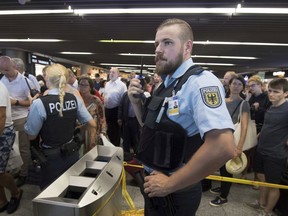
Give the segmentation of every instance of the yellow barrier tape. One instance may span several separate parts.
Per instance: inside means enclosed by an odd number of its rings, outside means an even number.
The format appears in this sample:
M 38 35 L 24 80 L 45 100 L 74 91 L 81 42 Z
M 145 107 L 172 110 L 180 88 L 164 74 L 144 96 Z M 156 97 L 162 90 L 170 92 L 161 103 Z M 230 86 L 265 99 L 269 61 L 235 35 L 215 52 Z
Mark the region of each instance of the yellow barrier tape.
M 237 183 L 249 185 L 258 186 L 269 187 L 283 189 L 288 189 L 288 186 L 284 185 L 276 184 L 274 184 L 263 182 L 248 180 L 241 179 L 235 178 L 224 177 L 215 175 L 210 175 L 205 178 L 207 179 L 219 181 L 223 181 L 228 182 Z M 124 174 L 122 181 L 122 193 L 130 207 L 131 209 L 132 210 L 122 211 L 121 212 L 121 216 L 143 216 L 144 214 L 144 209 L 137 210 L 136 211 L 135 206 L 126 188 L 126 178 Z M 143 166 L 141 165 L 127 164 L 129 163 L 125 162 L 123 163 L 123 167 L 127 166 L 139 168 L 143 168 Z M 127 198 L 125 197 L 123 191 L 123 187 L 127 193 L 128 197 Z M 131 206 L 131 203 L 129 202 L 132 202 L 133 204 L 132 208 Z
M 249 185 L 258 186 L 267 187 L 283 189 L 288 189 L 288 186 L 284 185 L 268 183 L 267 182 L 263 182 L 248 180 L 240 179 L 236 178 L 232 178 L 219 176 L 213 175 L 209 175 L 209 176 L 205 178 L 207 179 L 220 181 L 224 181 L 228 182 L 244 184 Z
M 144 214 L 144 209 L 139 209 L 141 210 L 133 210 L 121 211 L 121 215 L 124 216 L 143 216 Z
M 135 205 L 130 196 L 127 190 L 126 183 L 126 174 L 123 165 L 123 167 L 120 180 L 116 186 L 114 190 L 111 194 L 105 201 L 96 211 L 93 215 L 93 216 L 97 216 L 101 211 L 107 204 L 111 199 L 112 198 L 119 187 L 121 182 L 122 182 L 122 194 L 129 206 L 131 210 L 125 211 L 121 211 L 121 215 L 124 216 L 143 216 L 144 210 L 145 209 L 136 210 Z
M 129 206 L 130 206 L 130 210 L 122 210 L 121 212 L 121 216 L 143 216 L 144 214 L 144 209 L 142 209 L 136 210 L 134 203 L 131 198 L 127 190 L 126 183 L 126 175 L 123 175 L 122 184 L 122 194 Z M 138 165 L 128 164 L 127 162 L 123 162 L 123 169 L 126 166 L 134 167 L 139 168 L 143 168 L 143 166 L 142 165 Z
M 128 166 L 138 168 L 142 168 L 143 169 L 144 168 L 143 165 L 142 165 L 128 164 L 127 162 L 123 162 L 124 167 L 125 166 Z
M 234 183 L 250 185 L 257 186 L 267 187 L 283 189 L 288 189 L 288 186 L 286 185 L 275 184 L 264 182 L 255 181 L 242 179 L 234 178 L 225 177 L 214 175 L 210 175 L 205 178 L 207 179 L 219 181 L 222 181 Z M 129 164 L 125 162 L 123 164 L 124 166 L 128 166 L 140 168 L 144 168 L 143 167 L 142 165 L 137 165 Z
M 97 216 L 98 213 L 101 212 L 101 211 L 107 204 L 111 199 L 112 198 L 119 187 L 122 179 L 123 179 L 123 175 L 125 175 L 125 172 L 124 167 L 123 167 L 121 175 L 121 177 L 120 182 L 119 180 L 116 186 L 111 194 L 104 202 L 96 211 L 93 215 L 93 216 Z
M 129 206 L 131 210 L 135 210 L 135 205 L 131 198 L 131 197 L 127 190 L 126 183 L 126 174 L 124 169 L 124 165 L 123 167 L 122 176 L 122 194 Z

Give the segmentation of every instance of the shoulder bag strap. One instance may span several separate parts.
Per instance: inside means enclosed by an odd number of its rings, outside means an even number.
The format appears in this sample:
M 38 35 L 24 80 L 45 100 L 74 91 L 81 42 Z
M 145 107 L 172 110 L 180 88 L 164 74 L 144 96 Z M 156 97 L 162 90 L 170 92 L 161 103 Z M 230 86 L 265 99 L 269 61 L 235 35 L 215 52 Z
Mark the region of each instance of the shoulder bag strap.
M 238 122 L 241 122 L 242 114 L 243 105 L 245 101 L 246 100 L 242 100 L 240 103 L 240 105 L 241 103 L 239 112 L 238 117 Z
M 236 111 L 240 105 L 242 101 L 240 101 L 234 110 L 231 115 L 231 118 L 233 118 L 233 116 Z
M 25 80 L 30 91 L 31 91 L 31 88 L 28 82 L 26 77 L 24 77 Z

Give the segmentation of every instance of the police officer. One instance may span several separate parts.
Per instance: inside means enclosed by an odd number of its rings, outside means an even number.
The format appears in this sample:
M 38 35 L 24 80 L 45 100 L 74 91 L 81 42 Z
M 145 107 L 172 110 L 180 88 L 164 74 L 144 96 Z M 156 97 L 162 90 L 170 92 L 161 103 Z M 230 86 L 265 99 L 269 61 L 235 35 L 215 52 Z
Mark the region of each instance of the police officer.
M 143 186 L 145 202 L 145 215 L 165 215 L 190 216 L 195 215 L 201 199 L 201 180 L 218 169 L 228 160 L 236 156 L 232 133 L 233 125 L 225 104 L 225 94 L 221 82 L 211 73 L 195 66 L 191 58 L 193 39 L 193 35 L 190 25 L 181 19 L 168 19 L 158 27 L 155 40 L 155 51 L 156 73 L 166 76 L 163 83 L 154 94 L 151 100 L 147 102 L 143 113 L 143 103 L 138 95 L 144 93 L 139 79 L 133 79 L 130 84 L 128 94 L 138 119 L 143 126 L 139 149 L 136 156 L 144 165 L 147 176 L 145 177 Z M 173 107 L 176 100 L 178 107 Z
M 38 134 L 40 135 L 41 139 L 40 147 L 47 160 L 47 164 L 41 168 L 40 188 L 42 189 L 51 183 L 79 159 L 78 145 L 73 141 L 73 135 L 76 124 L 76 119 L 78 119 L 80 123 L 88 123 L 91 127 L 96 127 L 96 124 L 87 110 L 81 99 L 69 93 L 65 93 L 66 79 L 64 75 L 67 69 L 63 66 L 59 64 L 53 64 L 46 69 L 46 76 L 45 78 L 49 89 L 47 95 L 33 101 L 27 121 L 25 125 L 25 132 L 29 135 L 30 139 L 35 139 Z

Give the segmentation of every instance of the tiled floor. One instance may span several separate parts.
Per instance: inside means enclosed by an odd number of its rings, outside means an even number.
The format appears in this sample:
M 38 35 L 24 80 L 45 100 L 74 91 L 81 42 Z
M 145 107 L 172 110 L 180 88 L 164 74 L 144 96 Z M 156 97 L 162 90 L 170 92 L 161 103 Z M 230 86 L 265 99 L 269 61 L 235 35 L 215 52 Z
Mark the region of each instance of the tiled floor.
M 201 204 L 196 216 L 249 216 L 258 215 L 258 213 L 254 211 L 243 206 L 244 201 L 252 201 L 256 199 L 258 195 L 258 191 L 253 190 L 250 186 L 237 184 L 233 184 L 228 198 L 229 202 L 222 207 L 210 207 L 209 203 L 215 196 L 208 191 L 203 193 Z M 25 184 L 22 188 L 24 192 L 19 209 L 12 215 L 19 216 L 33 216 L 32 204 L 31 200 L 41 191 L 36 185 Z M 140 193 L 139 189 L 136 185 L 135 181 L 127 174 L 127 189 L 137 208 L 139 209 L 143 208 L 143 199 Z M 130 209 L 123 199 L 122 204 L 124 210 Z M 213 186 L 219 185 L 219 182 L 213 182 Z M 5 212 L 0 215 L 7 215 Z

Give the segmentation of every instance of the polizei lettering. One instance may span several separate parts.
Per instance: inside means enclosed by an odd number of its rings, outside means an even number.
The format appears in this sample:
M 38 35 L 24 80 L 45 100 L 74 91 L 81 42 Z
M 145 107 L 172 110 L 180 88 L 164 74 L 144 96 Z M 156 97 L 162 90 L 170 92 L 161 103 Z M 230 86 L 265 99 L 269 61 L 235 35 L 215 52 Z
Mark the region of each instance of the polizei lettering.
M 63 104 L 63 111 L 66 111 L 73 110 L 77 109 L 77 104 L 75 100 L 71 100 L 69 101 L 65 101 Z M 60 102 L 56 102 L 58 103 L 49 103 L 49 107 L 50 113 L 54 113 L 52 112 L 55 111 L 55 108 L 59 113 L 60 109 Z
M 204 94 L 211 93 L 219 92 L 218 91 L 218 87 L 214 86 L 216 87 L 213 86 L 211 87 L 206 87 L 201 89 Z

